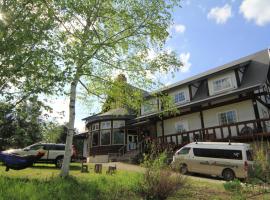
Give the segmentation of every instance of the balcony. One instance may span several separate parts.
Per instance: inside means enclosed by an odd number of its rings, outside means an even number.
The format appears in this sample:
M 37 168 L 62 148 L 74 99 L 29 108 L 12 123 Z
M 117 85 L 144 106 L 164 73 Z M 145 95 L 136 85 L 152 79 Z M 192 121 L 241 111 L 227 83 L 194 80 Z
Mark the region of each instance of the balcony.
M 245 121 L 224 125 L 210 127 L 202 129 L 198 129 L 179 133 L 174 133 L 163 136 L 158 137 L 157 139 L 159 143 L 165 143 L 172 144 L 179 147 L 191 142 L 198 141 L 213 141 L 211 142 L 218 141 L 230 141 L 245 142 L 259 139 L 264 138 L 270 136 L 270 118 L 264 118 L 266 119 L 261 119 Z

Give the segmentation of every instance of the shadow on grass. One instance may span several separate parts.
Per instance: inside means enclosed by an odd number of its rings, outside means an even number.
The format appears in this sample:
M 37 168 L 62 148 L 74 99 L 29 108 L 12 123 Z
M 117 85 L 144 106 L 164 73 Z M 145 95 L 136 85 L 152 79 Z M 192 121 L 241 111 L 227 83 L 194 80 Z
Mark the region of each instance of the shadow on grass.
M 60 168 L 56 168 L 54 165 L 44 165 L 40 164 L 38 165 L 34 165 L 30 168 L 37 169 L 43 169 L 56 170 L 60 170 Z M 82 169 L 80 168 L 82 167 L 78 166 L 71 165 L 70 168 L 70 170 L 79 171 Z

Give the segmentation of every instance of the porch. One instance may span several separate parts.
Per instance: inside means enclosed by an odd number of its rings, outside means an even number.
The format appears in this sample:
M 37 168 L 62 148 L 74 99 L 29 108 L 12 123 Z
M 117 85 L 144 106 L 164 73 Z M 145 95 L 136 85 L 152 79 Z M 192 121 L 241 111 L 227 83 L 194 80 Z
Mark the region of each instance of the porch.
M 198 141 L 219 141 L 246 142 L 256 140 L 263 138 L 266 138 L 270 136 L 270 118 L 263 118 L 265 119 L 260 119 L 244 121 L 234 123 L 230 124 L 216 126 L 205 128 L 188 131 L 168 134 L 168 133 L 161 136 L 157 137 L 157 142 L 161 144 L 170 144 L 179 147 L 191 142 Z

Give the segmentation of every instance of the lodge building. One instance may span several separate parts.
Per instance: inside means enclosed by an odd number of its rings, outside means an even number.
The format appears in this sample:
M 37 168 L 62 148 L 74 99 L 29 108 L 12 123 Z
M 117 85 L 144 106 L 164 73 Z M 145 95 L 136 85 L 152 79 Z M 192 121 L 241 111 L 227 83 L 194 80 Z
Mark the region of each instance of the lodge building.
M 270 134 L 270 121 L 269 117 L 270 99 L 270 76 L 269 72 L 270 58 L 270 53 L 269 48 L 226 64 L 168 86 L 156 92 L 166 93 L 172 96 L 176 107 L 181 112 L 170 116 L 162 116 L 162 107 L 160 99 L 156 96 L 147 93 L 145 97 L 145 104 L 141 105 L 140 115 L 136 115 L 130 110 L 123 108 L 112 109 L 107 112 L 94 115 L 84 118 L 87 132 L 79 135 L 84 139 L 84 155 L 88 157 L 88 162 L 107 162 L 112 158 L 119 157 L 132 157 L 142 150 L 142 145 L 144 138 L 149 138 L 154 139 L 161 143 L 169 143 L 179 146 L 196 140 L 201 141 L 249 141 L 257 137 L 268 137 Z

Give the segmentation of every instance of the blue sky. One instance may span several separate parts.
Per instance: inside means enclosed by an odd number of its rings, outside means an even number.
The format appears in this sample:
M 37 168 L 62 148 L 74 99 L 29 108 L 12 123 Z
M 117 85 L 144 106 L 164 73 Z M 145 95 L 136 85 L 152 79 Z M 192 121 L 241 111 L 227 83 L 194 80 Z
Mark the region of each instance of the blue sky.
M 180 54 L 184 55 L 190 59 L 185 60 L 189 70 L 177 74 L 174 80 L 169 80 L 172 82 L 183 79 L 229 62 L 242 57 L 270 47 L 270 0 L 214 0 L 184 0 L 181 8 L 176 9 L 174 13 L 174 19 L 175 23 L 171 30 L 172 34 L 167 43 L 167 47 L 176 51 Z M 178 26 L 178 31 L 176 30 Z
M 170 84 L 175 82 L 192 76 L 242 57 L 270 47 L 270 0 L 183 0 L 180 8 L 175 9 L 173 15 L 175 24 L 170 29 L 171 37 L 167 40 L 166 48 L 176 51 L 185 64 L 181 71 L 177 72 L 173 80 L 170 75 L 163 79 L 164 84 Z M 76 110 L 76 119 L 75 126 L 82 131 L 84 125 L 81 119 L 93 112 L 97 112 L 96 105 L 94 109 L 78 104 Z M 57 99 L 55 105 L 58 112 L 62 109 L 67 111 L 68 105 L 68 99 Z M 66 117 L 62 120 L 67 120 L 67 112 Z

